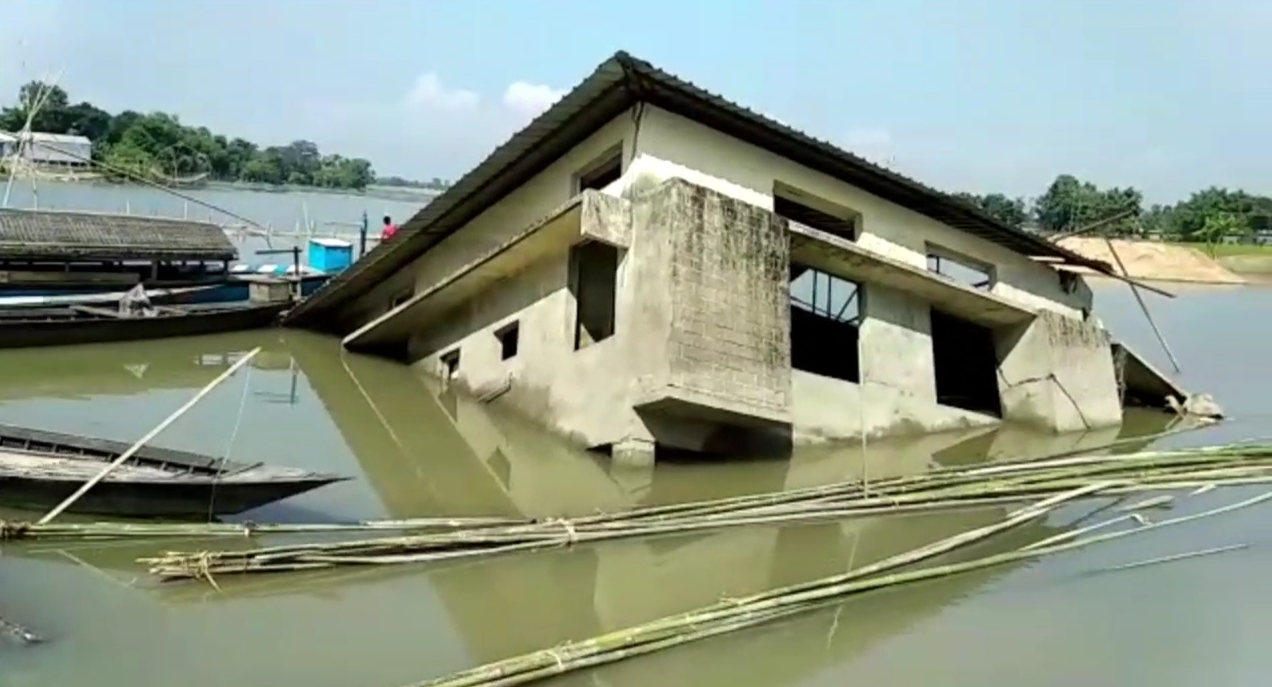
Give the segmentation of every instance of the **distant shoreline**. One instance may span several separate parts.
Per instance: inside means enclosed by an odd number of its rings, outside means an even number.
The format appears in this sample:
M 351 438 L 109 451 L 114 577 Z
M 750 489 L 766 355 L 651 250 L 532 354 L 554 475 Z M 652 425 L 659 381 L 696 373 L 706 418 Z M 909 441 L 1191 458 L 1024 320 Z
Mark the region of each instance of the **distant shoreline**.
M 368 197 L 391 200 L 413 201 L 417 200 L 427 203 L 442 192 L 416 187 L 407 187 L 370 185 L 361 190 L 354 189 L 291 185 L 275 185 L 253 182 L 232 181 L 209 181 L 202 185 L 187 190 L 209 189 L 221 190 L 248 191 L 266 193 L 311 193 L 327 195 L 342 195 Z M 184 189 L 176 188 L 178 192 Z
M 243 191 L 262 193 L 306 193 L 376 198 L 382 200 L 428 203 L 442 192 L 423 188 L 371 185 L 362 190 L 294 185 L 273 185 L 253 182 L 225 181 L 216 181 L 210 180 L 188 187 L 178 186 L 164 188 L 176 193 L 185 193 L 202 190 Z M 154 186 L 129 181 L 125 182 L 106 181 L 101 179 L 49 179 L 42 182 L 81 186 L 154 188 Z

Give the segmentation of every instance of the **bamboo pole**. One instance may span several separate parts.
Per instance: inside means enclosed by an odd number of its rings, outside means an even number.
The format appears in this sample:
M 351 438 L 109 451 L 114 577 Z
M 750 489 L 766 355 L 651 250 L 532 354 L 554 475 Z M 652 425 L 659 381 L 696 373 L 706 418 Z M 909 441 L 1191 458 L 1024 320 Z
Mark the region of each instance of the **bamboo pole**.
M 94 486 L 134 455 L 139 450 L 187 412 L 215 388 L 228 379 L 259 353 L 263 348 L 256 347 L 210 382 L 194 396 L 121 454 L 65 500 L 56 506 L 36 523 L 41 526 L 50 522 L 78 500 Z
M 1160 344 L 1166 353 L 1176 373 L 1180 372 L 1181 368 L 1172 350 L 1158 327 L 1140 293 L 1137 284 L 1128 281 L 1129 286 L 1142 311 Z M 1117 252 L 1110 238 L 1105 235 L 1104 239 L 1111 254 L 1114 258 L 1120 271 L 1129 279 L 1129 274 L 1120 256 Z
M 1145 492 L 1196 490 L 1200 487 L 1272 483 L 1272 446 L 1237 446 L 1233 447 L 1051 460 L 1034 465 L 991 466 L 941 475 L 886 479 L 872 484 L 868 492 L 858 482 L 810 489 L 797 494 L 768 494 L 583 517 L 572 520 L 559 519 L 339 542 L 294 544 L 251 550 L 172 552 L 140 560 L 162 579 L 199 578 L 210 574 L 272 572 L 354 565 L 425 563 L 530 551 L 627 538 L 650 537 L 746 526 L 803 524 L 857 517 L 884 516 L 962 508 L 978 508 L 1033 501 L 1100 484 L 1099 497 L 1119 497 Z M 1160 505 L 1162 498 L 1139 500 L 1136 509 Z M 1136 518 L 1134 514 L 1122 516 L 1121 522 Z
M 764 592 L 739 599 L 728 599 L 699 609 L 616 630 L 591 639 L 574 641 L 413 684 L 411 687 L 511 687 L 566 673 L 609 663 L 807 613 L 868 591 L 932 580 L 1061 553 L 1251 507 L 1272 500 L 1272 492 L 1198 513 L 1140 526 L 1136 528 L 1069 540 L 1040 548 L 1023 548 L 960 562 L 889 573 L 895 569 L 979 542 L 1013 525 L 1046 515 L 1065 501 L 1082 495 L 1077 492 L 1058 496 L 1045 507 L 1038 506 L 1011 514 L 1006 521 L 949 537 L 932 544 L 894 556 L 867 567 L 816 580 Z M 1215 550 L 1155 559 L 1152 563 L 1181 560 L 1205 553 L 1219 552 Z

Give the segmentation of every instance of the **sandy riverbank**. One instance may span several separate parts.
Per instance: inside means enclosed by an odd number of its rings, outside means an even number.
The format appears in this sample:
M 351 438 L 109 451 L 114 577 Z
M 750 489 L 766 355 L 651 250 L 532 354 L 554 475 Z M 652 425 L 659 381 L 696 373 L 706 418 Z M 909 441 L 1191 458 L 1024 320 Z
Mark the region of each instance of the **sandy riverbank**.
M 1249 278 L 1248 273 L 1263 275 L 1272 274 L 1272 256 L 1232 256 L 1223 260 L 1228 261 L 1238 259 L 1235 263 L 1226 264 L 1210 257 L 1198 249 L 1169 243 L 1113 239 L 1112 244 L 1125 267 L 1126 276 L 1140 280 L 1151 281 L 1238 285 L 1267 281 L 1263 278 Z M 1104 238 L 1070 237 L 1059 240 L 1058 244 L 1084 256 L 1105 262 L 1117 268 L 1117 261 L 1110 251 Z M 1240 273 L 1232 267 L 1242 265 Z M 1259 271 L 1258 267 L 1266 267 L 1267 272 Z

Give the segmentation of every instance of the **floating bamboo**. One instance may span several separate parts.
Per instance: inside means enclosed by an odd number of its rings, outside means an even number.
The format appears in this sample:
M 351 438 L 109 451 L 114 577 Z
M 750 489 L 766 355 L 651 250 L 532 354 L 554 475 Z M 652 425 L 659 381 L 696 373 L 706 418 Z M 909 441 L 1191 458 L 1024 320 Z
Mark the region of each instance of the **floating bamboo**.
M 315 570 L 347 565 L 384 565 L 433 562 L 520 552 L 615 539 L 679 534 L 741 526 L 785 525 L 960 508 L 984 507 L 1041 500 L 1099 483 L 1101 497 L 1232 485 L 1272 483 L 1272 444 L 1243 444 L 1176 451 L 1103 456 L 1078 456 L 1044 461 L 1011 463 L 940 470 L 930 473 L 872 481 L 868 493 L 859 481 L 791 491 L 638 509 L 622 513 L 598 514 L 570 520 L 552 519 L 345 541 L 295 544 L 243 550 L 170 552 L 140 560 L 160 579 L 211 579 L 216 575 Z M 1160 505 L 1164 499 L 1153 499 L 1151 505 Z
M 1257 505 L 1272 500 L 1272 492 L 1193 515 L 1144 524 L 1136 528 L 1085 537 L 1070 532 L 1024 548 L 964 562 L 893 572 L 985 539 L 1023 523 L 1047 515 L 1061 505 L 1113 486 L 1115 482 L 1100 482 L 1075 489 L 1014 512 L 995 524 L 971 530 L 845 573 L 736 599 L 725 599 L 713 605 L 592 638 L 518 656 L 419 683 L 409 687 L 512 687 L 579 670 L 586 669 L 729 633 L 816 610 L 868 591 L 940 578 L 1072 550 Z M 1114 569 L 1153 564 L 1244 548 L 1238 545 L 1159 558 Z

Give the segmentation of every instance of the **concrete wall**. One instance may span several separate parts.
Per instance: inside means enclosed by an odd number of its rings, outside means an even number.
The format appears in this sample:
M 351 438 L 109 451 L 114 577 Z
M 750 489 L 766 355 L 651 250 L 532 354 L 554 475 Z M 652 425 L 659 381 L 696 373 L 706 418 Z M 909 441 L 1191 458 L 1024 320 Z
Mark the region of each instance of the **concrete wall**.
M 515 278 L 505 280 L 457 310 L 424 325 L 411 339 L 410 348 L 416 369 L 433 375 L 441 374 L 441 356 L 457 349 L 461 351 L 457 384 L 471 390 L 491 389 L 512 378 L 507 400 L 548 427 L 587 447 L 613 442 L 626 435 L 631 422 L 630 380 L 614 369 L 612 361 L 621 344 L 619 335 L 574 351 L 575 300 L 568 287 L 568 258 L 563 254 L 534 265 Z M 518 355 L 503 361 L 496 332 L 515 320 L 519 326 Z
M 1062 292 L 1057 271 L 970 234 L 952 230 L 936 221 L 716 131 L 658 108 L 646 107 L 642 116 L 632 164 L 625 174 L 629 179 L 646 178 L 645 183 L 677 177 L 766 209 L 772 209 L 774 182 L 779 182 L 861 214 L 859 245 L 912 264 L 926 267 L 927 242 L 996 266 L 997 278 L 994 293 L 1031 307 L 1048 309 L 1077 317 L 1083 307 L 1090 307 L 1091 293 L 1083 282 L 1072 295 Z
M 638 404 L 650 406 L 678 402 L 711 415 L 711 410 L 733 415 L 740 422 L 789 424 L 790 382 L 790 339 L 788 287 L 789 251 L 785 222 L 766 211 L 703 188 L 675 180 L 633 198 L 638 214 L 633 230 L 634 241 L 629 256 L 633 263 L 648 265 L 626 286 L 640 303 L 652 293 L 664 292 L 657 304 L 641 305 L 640 323 L 628 327 L 629 332 L 657 346 L 657 357 L 642 342 L 637 353 L 643 361 Z
M 1093 322 L 1088 322 L 1044 312 L 1033 323 L 998 333 L 995 341 L 1000 362 L 998 379 L 1004 419 L 1059 432 L 1096 429 L 1119 424 L 1123 416 L 1108 333 Z
M 629 113 L 617 117 L 569 153 L 555 162 L 533 179 L 482 213 L 462 229 L 443 240 L 405 269 L 369 291 L 343 312 L 345 331 L 350 331 L 385 313 L 396 295 L 412 289 L 419 290 L 470 263 L 478 256 L 506 242 L 514 235 L 560 206 L 576 194 L 575 177 L 578 172 L 601 159 L 615 148 L 623 149 L 626 160 L 630 157 L 632 123 Z M 617 196 L 623 185 L 616 183 L 607 192 Z
M 790 254 L 778 221 L 769 214 L 777 181 L 859 213 L 861 246 L 917 266 L 925 266 L 929 242 L 996 266 L 995 295 L 1056 314 L 1039 327 L 999 335 L 1000 383 L 1007 416 L 1059 430 L 1106 425 L 1116 414 L 1105 392 L 1104 365 L 1112 367 L 1106 344 L 1082 335 L 1072 349 L 1054 334 L 1073 323 L 1085 332 L 1079 313 L 1090 305 L 1090 292 L 1082 282 L 1073 294 L 1063 293 L 1055 270 L 654 107 L 645 109 L 638 126 L 623 114 L 576 149 L 359 301 L 351 317 L 355 321 L 381 314 L 403 288 L 423 289 L 508 239 L 576 193 L 575 174 L 617 147 L 625 149 L 625 174 L 603 193 L 627 198 L 625 209 L 606 218 L 583 216 L 583 233 L 624 247 L 619 268 L 614 337 L 574 351 L 575 306 L 566 254 L 546 258 L 415 333 L 408 345 L 417 367 L 435 374 L 441 354 L 461 349 L 460 382 L 472 388 L 490 388 L 513 376 L 507 401 L 531 412 L 548 426 L 587 446 L 651 441 L 699 449 L 723 421 L 754 420 L 791 426 L 797 439 L 834 439 L 985 426 L 997 419 L 936 404 L 929 305 L 908 294 L 871 285 L 863 301 L 861 385 L 791 371 L 786 269 Z M 515 358 L 502 362 L 496 332 L 514 319 L 520 323 L 520 350 Z M 1059 396 L 1033 378 L 1060 369 L 1064 389 L 1080 396 L 1066 412 Z M 625 225 L 616 227 L 613 215 L 626 212 Z M 694 185 L 660 182 L 680 178 Z

